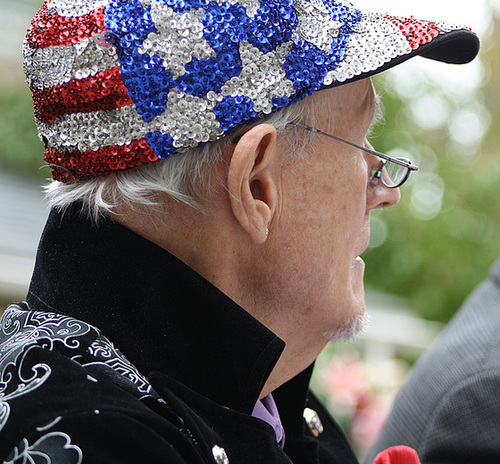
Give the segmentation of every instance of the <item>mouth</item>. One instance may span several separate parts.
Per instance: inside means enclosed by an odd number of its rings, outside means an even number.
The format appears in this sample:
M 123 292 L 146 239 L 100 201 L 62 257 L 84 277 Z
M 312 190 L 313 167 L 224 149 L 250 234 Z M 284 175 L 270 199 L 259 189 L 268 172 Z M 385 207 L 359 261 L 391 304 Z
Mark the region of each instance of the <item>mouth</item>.
M 363 259 L 359 256 L 357 256 L 354 260 L 352 266 L 353 267 L 363 265 L 365 264 Z
M 363 259 L 361 257 L 362 254 L 365 253 L 368 248 L 368 243 L 367 245 L 362 247 L 361 249 L 362 251 L 360 252 L 358 256 L 356 256 L 353 262 L 353 265 L 360 261 L 364 263 Z

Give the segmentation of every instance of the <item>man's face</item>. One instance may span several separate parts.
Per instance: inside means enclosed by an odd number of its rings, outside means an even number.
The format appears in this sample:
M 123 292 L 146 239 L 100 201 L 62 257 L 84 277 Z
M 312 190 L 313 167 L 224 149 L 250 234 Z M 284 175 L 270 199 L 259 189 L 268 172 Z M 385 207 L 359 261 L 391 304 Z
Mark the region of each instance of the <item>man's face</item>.
M 317 134 L 312 152 L 302 157 L 283 156 L 289 160 L 283 168 L 283 180 L 280 193 L 280 210 L 271 224 L 268 242 L 269 252 L 267 256 L 270 272 L 264 287 L 270 303 L 280 315 L 272 328 L 285 339 L 289 334 L 279 332 L 299 330 L 304 336 L 332 339 L 350 327 L 365 312 L 364 285 L 364 263 L 359 257 L 367 248 L 369 241 L 369 212 L 373 209 L 393 205 L 399 201 L 399 190 L 371 184 L 370 173 L 381 163 L 377 157 Z M 366 136 L 373 119 L 375 107 L 375 97 L 370 79 L 315 93 L 316 128 L 361 145 L 368 144 Z M 287 317 L 289 324 L 281 323 Z

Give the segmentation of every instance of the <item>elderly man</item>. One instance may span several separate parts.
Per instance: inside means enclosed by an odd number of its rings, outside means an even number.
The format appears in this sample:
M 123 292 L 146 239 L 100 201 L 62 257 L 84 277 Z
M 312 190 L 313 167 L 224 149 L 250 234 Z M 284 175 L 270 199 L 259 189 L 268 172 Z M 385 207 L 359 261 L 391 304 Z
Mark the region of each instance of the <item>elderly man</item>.
M 25 42 L 25 73 L 33 94 L 36 121 L 54 179 L 47 192 L 53 209 L 43 234 L 27 302 L 9 307 L 3 316 L 0 349 L 0 457 L 6 462 L 99 463 L 346 463 L 357 462 L 341 431 L 308 389 L 313 362 L 327 342 L 353 338 L 364 326 L 363 253 L 369 242 L 369 211 L 398 203 L 399 187 L 416 167 L 409 161 L 374 152 L 365 138 L 377 112 L 377 101 L 369 77 L 417 54 L 447 62 L 462 63 L 475 58 L 479 42 L 471 31 L 458 26 L 362 13 L 346 1 L 164 0 L 47 0 L 33 20 Z

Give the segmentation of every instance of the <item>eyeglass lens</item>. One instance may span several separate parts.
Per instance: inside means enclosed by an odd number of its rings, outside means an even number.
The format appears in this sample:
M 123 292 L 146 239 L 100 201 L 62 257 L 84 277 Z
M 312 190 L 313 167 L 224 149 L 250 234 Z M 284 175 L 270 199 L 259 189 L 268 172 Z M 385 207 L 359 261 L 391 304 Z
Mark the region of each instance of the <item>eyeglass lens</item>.
M 398 186 L 405 181 L 408 176 L 409 172 L 407 167 L 406 167 L 389 161 L 385 163 L 383 177 L 384 184 L 390 187 Z M 399 158 L 397 159 L 406 162 L 410 160 L 404 158 Z

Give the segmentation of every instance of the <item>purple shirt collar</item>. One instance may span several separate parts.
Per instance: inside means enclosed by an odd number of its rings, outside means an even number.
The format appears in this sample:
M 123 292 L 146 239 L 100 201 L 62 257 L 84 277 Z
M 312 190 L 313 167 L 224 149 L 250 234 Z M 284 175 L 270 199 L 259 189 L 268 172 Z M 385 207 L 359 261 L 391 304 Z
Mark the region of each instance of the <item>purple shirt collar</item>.
M 263 420 L 273 427 L 275 431 L 277 441 L 281 448 L 284 448 L 285 438 L 285 433 L 275 401 L 271 393 L 261 400 L 258 400 L 253 410 L 252 415 L 254 417 Z

